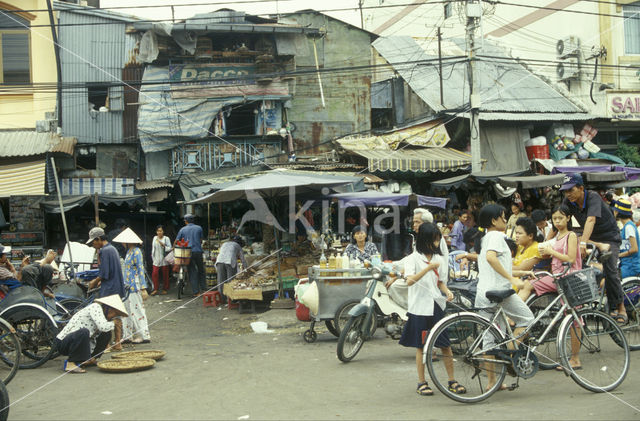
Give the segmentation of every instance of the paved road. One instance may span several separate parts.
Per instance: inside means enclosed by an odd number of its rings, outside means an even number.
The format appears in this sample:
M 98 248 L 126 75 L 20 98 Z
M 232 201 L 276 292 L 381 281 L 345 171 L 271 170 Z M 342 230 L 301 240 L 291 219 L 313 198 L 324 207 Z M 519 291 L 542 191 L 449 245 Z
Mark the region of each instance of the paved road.
M 144 372 L 124 374 L 106 374 L 93 367 L 86 375 L 61 375 L 61 359 L 54 360 L 35 370 L 22 370 L 8 386 L 11 402 L 10 419 L 90 419 L 107 420 L 130 419 L 240 419 L 247 416 L 251 419 L 476 419 L 640 419 L 640 352 L 633 353 L 631 370 L 626 382 L 612 394 L 593 394 L 581 388 L 559 372 L 542 372 L 513 392 L 500 392 L 483 403 L 472 405 L 457 404 L 438 393 L 432 397 L 422 397 L 415 394 L 416 378 L 413 351 L 399 346 L 379 331 L 374 340 L 366 344 L 354 361 L 348 364 L 339 363 L 335 355 L 336 339 L 322 328 L 316 343 L 307 345 L 300 336 L 309 324 L 296 321 L 294 310 L 272 310 L 256 315 L 242 314 L 225 309 L 203 308 L 200 301 L 189 303 L 163 302 L 167 297 L 152 297 L 148 303 L 148 318 L 158 321 L 151 328 L 153 343 L 135 349 L 163 349 L 168 355 L 152 369 Z M 249 322 L 265 320 L 275 332 L 264 334 L 253 334 Z

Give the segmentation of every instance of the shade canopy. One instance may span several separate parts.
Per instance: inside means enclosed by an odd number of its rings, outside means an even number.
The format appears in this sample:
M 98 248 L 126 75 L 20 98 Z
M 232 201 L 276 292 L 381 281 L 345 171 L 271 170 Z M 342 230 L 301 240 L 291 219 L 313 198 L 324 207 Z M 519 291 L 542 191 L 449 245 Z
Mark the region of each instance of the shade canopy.
M 564 179 L 564 174 L 557 174 L 553 175 L 543 175 L 521 176 L 513 176 L 499 177 L 498 180 L 500 184 L 506 187 L 538 188 L 562 184 Z
M 265 198 L 283 197 L 290 194 L 301 195 L 321 192 L 324 187 L 331 188 L 345 186 L 353 191 L 365 189 L 361 177 L 326 175 L 317 173 L 307 174 L 288 173 L 280 170 L 274 170 L 267 173 L 243 179 L 215 192 L 189 202 L 189 204 L 204 203 L 213 203 L 233 201 L 247 198 L 247 194 L 254 192 Z
M 339 200 L 339 207 L 366 206 L 407 206 L 410 199 L 416 199 L 418 206 L 435 206 L 443 209 L 446 208 L 446 199 L 413 194 L 392 193 L 388 193 L 377 191 L 361 191 L 363 192 L 341 193 L 334 194 L 330 196 Z
M 468 174 L 463 174 L 458 176 L 440 180 L 430 183 L 434 187 L 448 189 L 461 187 L 461 185 L 470 181 L 474 181 L 483 184 L 487 183 L 489 181 L 497 181 L 499 177 L 520 175 L 528 171 L 503 171 L 499 170 L 497 171 L 484 171 Z

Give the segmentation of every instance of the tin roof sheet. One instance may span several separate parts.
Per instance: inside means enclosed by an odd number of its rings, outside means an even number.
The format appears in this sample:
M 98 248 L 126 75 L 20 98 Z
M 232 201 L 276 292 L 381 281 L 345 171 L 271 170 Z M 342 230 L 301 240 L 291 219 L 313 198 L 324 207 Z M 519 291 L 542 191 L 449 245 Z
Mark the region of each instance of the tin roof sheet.
M 490 41 L 484 39 L 482 51 L 478 52 L 477 73 L 481 96 L 480 111 L 534 113 L 583 113 L 584 111 L 558 91 L 511 58 L 501 47 Z M 443 72 L 443 104 L 441 104 L 439 87 L 440 79 L 437 63 L 437 53 L 427 50 L 432 43 L 421 43 L 408 35 L 407 36 L 381 37 L 371 44 L 385 60 L 389 62 L 416 94 L 431 108 L 437 112 L 467 107 L 469 103 L 469 96 L 466 60 L 445 62 Z M 464 55 L 464 39 L 453 39 L 444 47 L 445 55 L 451 57 Z M 424 60 L 428 61 L 423 63 L 415 63 Z
M 48 132 L 44 133 L 33 131 L 0 131 L 0 157 L 32 156 L 45 154 L 49 152 L 55 152 L 73 155 L 74 150 L 77 140 L 72 137 L 62 137 L 56 134 Z

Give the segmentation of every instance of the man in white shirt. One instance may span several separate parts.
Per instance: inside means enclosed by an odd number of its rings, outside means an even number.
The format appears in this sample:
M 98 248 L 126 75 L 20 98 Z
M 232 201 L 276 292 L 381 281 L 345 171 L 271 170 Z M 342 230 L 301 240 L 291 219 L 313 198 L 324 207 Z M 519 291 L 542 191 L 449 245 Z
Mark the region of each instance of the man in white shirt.
M 99 358 L 108 345 L 111 338 L 111 332 L 114 328 L 114 324 L 111 320 L 118 316 L 127 317 L 127 312 L 119 295 L 115 294 L 109 296 L 98 298 L 94 302 L 81 310 L 72 317 L 60 333 L 56 336 L 55 345 L 60 354 L 70 357 L 64 363 L 63 370 L 72 373 L 84 373 L 83 365 L 94 365 L 96 358 Z

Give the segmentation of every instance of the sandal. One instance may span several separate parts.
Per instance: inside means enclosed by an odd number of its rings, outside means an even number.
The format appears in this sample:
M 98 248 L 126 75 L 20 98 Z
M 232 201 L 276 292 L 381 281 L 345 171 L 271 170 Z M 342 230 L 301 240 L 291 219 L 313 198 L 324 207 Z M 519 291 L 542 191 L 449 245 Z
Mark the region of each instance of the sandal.
M 628 315 L 617 312 L 613 312 L 612 314 L 611 312 L 611 317 L 620 325 L 624 325 L 628 324 Z
M 160 292 L 160 295 L 166 295 L 168 294 L 167 290 L 162 290 L 164 291 Z
M 418 383 L 417 390 L 416 389 L 417 394 L 421 395 L 422 396 L 432 396 L 434 393 L 432 389 L 429 386 L 427 382 L 421 382 L 423 383 Z
M 158 293 L 157 290 L 152 291 L 149 295 L 151 296 L 154 296 Z
M 86 370 L 79 366 L 74 363 L 70 363 L 75 366 L 74 368 L 70 368 L 69 366 L 69 362 L 70 361 L 66 360 L 63 363 L 63 371 L 74 374 L 79 374 L 86 373 Z
M 448 382 L 448 390 L 456 394 L 465 394 L 467 391 L 465 387 L 461 385 L 455 380 Z

